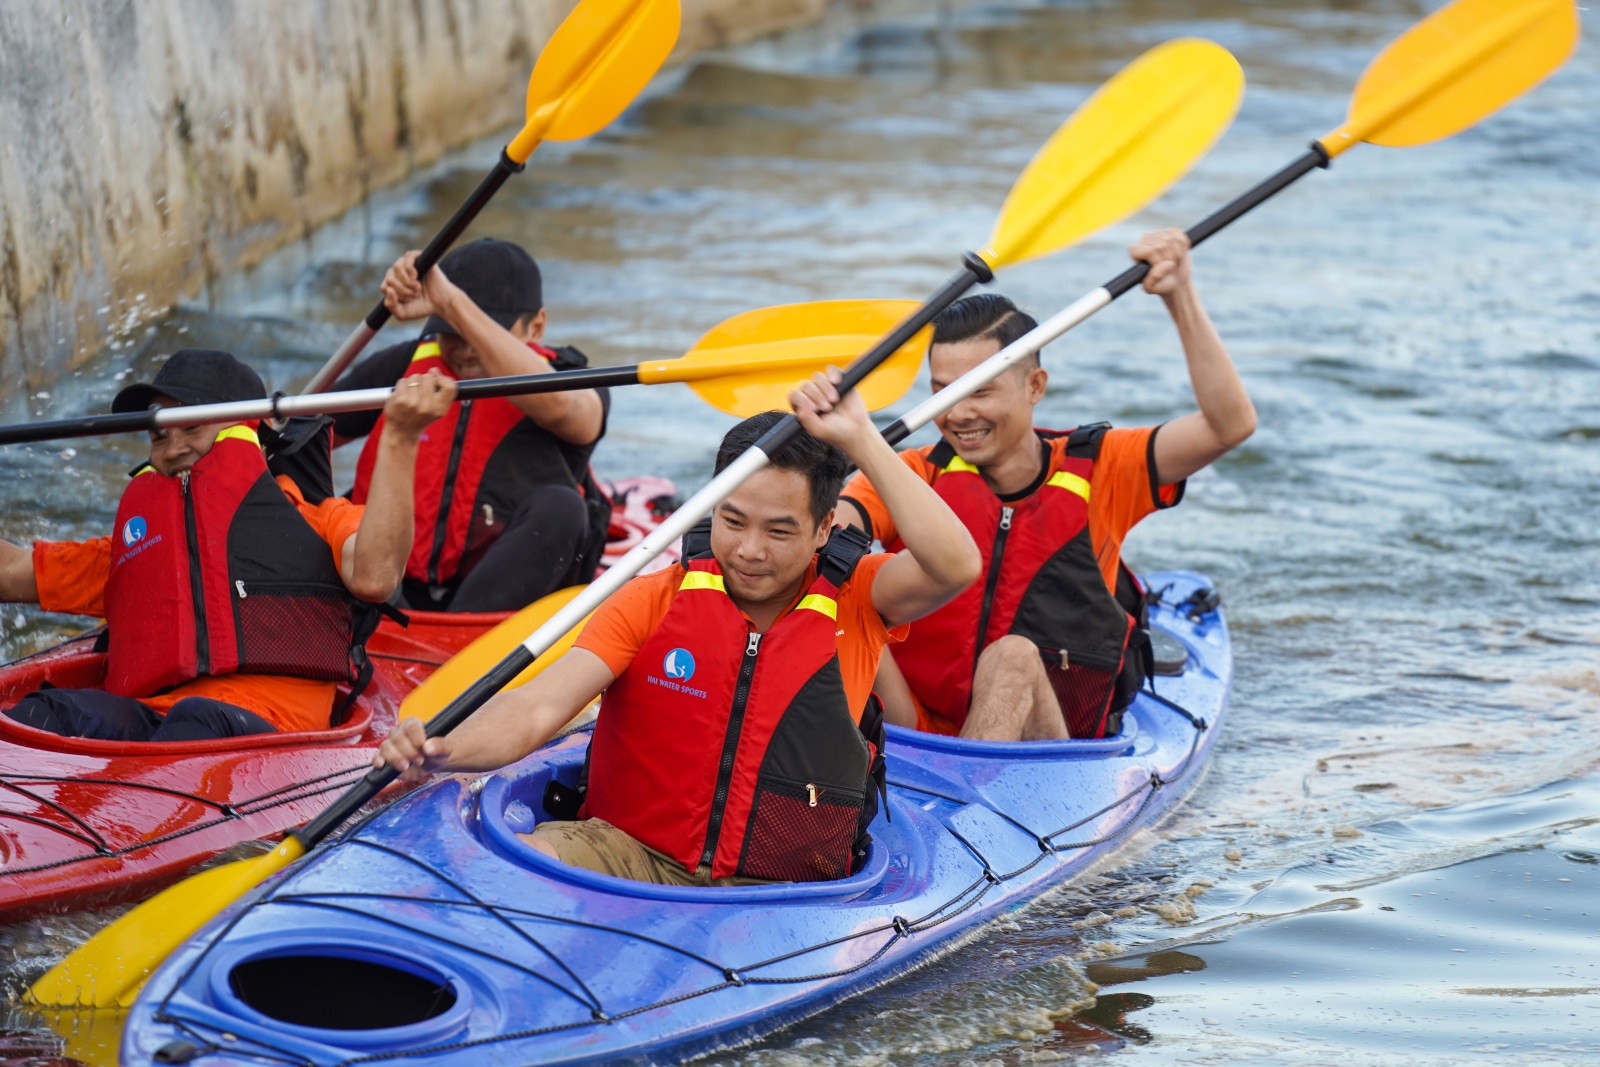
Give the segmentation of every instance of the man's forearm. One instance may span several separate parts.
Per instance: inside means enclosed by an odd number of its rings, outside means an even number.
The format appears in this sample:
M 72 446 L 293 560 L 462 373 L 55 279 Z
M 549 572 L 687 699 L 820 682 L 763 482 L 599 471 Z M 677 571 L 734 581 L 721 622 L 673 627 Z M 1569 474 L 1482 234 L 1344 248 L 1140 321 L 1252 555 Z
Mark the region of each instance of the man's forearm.
M 33 563 L 33 553 L 31 547 L 20 546 L 6 541 L 0 541 L 0 601 L 20 603 L 37 603 L 39 594 Z
M 1192 387 L 1202 415 L 1224 449 L 1235 447 L 1254 433 L 1256 416 L 1252 403 L 1222 340 L 1205 309 L 1192 282 L 1164 299 L 1178 332 L 1184 350 Z
M 418 442 L 387 427 L 382 432 L 364 514 L 359 525 L 347 582 L 354 594 L 370 601 L 385 600 L 399 583 L 412 547 L 414 471 Z
M 931 580 L 950 587 L 964 587 L 971 579 L 977 550 L 968 530 L 928 484 L 907 466 L 880 436 L 853 450 L 851 457 L 872 484 L 889 513 L 899 538 Z
M 447 308 L 445 317 L 478 355 L 485 370 L 493 377 L 554 373 L 548 362 L 492 319 L 463 294 Z M 598 394 L 593 389 L 586 389 L 507 398 L 542 427 L 575 444 L 588 445 L 598 437 L 603 413 Z

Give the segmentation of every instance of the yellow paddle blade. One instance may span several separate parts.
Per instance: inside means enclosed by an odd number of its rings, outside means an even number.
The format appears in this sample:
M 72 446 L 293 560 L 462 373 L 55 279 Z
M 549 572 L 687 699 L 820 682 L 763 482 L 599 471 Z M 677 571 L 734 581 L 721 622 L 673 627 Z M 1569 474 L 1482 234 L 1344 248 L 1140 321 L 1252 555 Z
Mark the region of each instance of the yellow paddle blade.
M 519 644 L 582 591 L 585 586 L 573 586 L 549 594 L 503 621 L 456 654 L 403 700 L 398 718 L 415 718 L 426 722 L 497 664 Z M 520 686 L 544 670 L 570 648 L 582 628 L 581 623 L 567 633 L 506 686 L 506 691 Z
M 994 268 L 1052 253 L 1138 211 L 1188 172 L 1229 126 L 1242 98 L 1245 77 L 1238 63 L 1226 49 L 1202 39 L 1180 39 L 1155 47 L 1120 71 L 1083 104 L 1035 155 L 1006 200 L 983 257 Z
M 95 1067 L 118 1067 L 121 1034 L 128 1012 L 122 1009 L 103 1008 L 82 1010 L 53 1010 L 40 1013 L 43 1023 L 64 1040 L 63 1054 L 66 1060 Z
M 138 905 L 87 941 L 37 981 L 25 995 L 30 1005 L 47 1008 L 114 1008 L 130 1006 L 155 967 L 210 920 L 254 886 L 299 858 L 305 850 L 292 835 L 266 855 L 221 866 L 188 878 Z
M 840 300 L 776 306 L 748 312 L 727 319 L 702 336 L 683 358 L 640 365 L 640 383 L 687 382 L 701 398 L 724 412 L 744 418 L 767 410 L 789 410 L 788 395 L 797 385 L 831 365 L 844 368 L 918 308 L 913 300 Z M 869 410 L 883 408 L 901 398 L 912 386 L 932 334 L 929 326 L 915 335 L 857 387 Z
M 676 44 L 680 23 L 679 0 L 581 0 L 559 27 L 541 54 L 529 82 L 525 126 L 505 151 L 514 162 L 523 163 L 541 140 L 571 140 L 591 136 L 613 121 L 655 75 Z
M 1576 47 L 1580 27 L 1575 0 L 1457 0 L 1422 21 L 1391 44 L 1368 67 L 1357 85 L 1346 122 L 1319 142 L 1334 157 L 1360 141 L 1395 147 L 1419 145 L 1449 137 L 1475 124 L 1539 83 L 1563 64 Z

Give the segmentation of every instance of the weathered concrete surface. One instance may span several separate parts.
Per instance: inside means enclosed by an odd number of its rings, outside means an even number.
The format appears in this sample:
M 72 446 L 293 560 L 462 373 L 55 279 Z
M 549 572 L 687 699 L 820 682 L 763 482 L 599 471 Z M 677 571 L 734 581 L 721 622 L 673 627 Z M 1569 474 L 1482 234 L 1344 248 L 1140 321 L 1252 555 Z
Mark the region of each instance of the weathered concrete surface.
M 44 384 L 115 337 L 197 291 L 206 278 L 253 262 L 415 167 L 521 117 L 525 81 L 540 50 L 574 0 L 0 0 L 0 393 Z M 684 22 L 676 58 L 814 20 L 824 13 L 829 0 L 684 0 Z

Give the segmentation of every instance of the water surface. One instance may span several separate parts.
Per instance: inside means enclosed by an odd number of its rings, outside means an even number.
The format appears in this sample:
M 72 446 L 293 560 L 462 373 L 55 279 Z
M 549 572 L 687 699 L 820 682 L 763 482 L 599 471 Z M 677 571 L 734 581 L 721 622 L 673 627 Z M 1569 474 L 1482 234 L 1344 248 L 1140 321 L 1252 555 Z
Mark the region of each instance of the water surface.
M 1402 151 L 1360 147 L 1219 237 L 1199 254 L 1198 283 L 1259 407 L 1262 428 L 1244 448 L 1193 480 L 1183 505 L 1140 526 L 1126 550 L 1139 569 L 1200 568 L 1223 586 L 1238 653 L 1234 708 L 1209 776 L 1185 808 L 1086 883 L 1059 894 L 931 969 L 718 1062 L 763 1065 L 1007 1064 L 1119 1053 L 1168 1062 L 1427 1064 L 1600 1060 L 1600 831 L 1594 830 L 1600 740 L 1596 544 L 1600 513 L 1600 257 L 1600 165 L 1594 152 L 1600 61 L 1592 28 L 1572 65 L 1508 111 L 1446 143 Z M 1111 0 L 1107 2 L 971 7 L 892 18 L 856 32 L 848 21 L 703 61 L 672 76 L 616 128 L 580 146 L 545 146 L 476 228 L 524 243 L 544 265 L 552 336 L 610 364 L 678 354 L 721 318 L 767 304 L 841 297 L 922 297 L 954 270 L 961 250 L 980 246 L 1009 185 L 1039 143 L 1106 77 L 1145 48 L 1180 34 L 1211 37 L 1240 57 L 1250 86 L 1238 123 L 1186 182 L 1150 210 L 1065 254 L 1006 272 L 997 288 L 1046 313 L 1119 271 L 1141 229 L 1191 223 L 1334 127 L 1364 63 L 1433 5 L 1389 0 Z M 230 347 L 288 390 L 310 373 L 369 304 L 384 265 L 427 237 L 492 161 L 498 140 L 456 156 L 104 355 L 42 396 L 12 399 L 12 417 L 88 411 L 183 343 Z M 1150 425 L 1193 408 L 1182 356 L 1159 302 L 1135 293 L 1045 352 L 1053 378 L 1040 423 Z M 84 536 L 105 531 L 139 443 L 90 441 L 0 453 L 1 534 L 12 539 Z M 676 387 L 621 391 L 596 463 L 603 476 L 658 472 L 697 487 L 728 420 Z M 21 977 L 75 936 L 66 922 L 9 932 Z M 0 640 L 15 655 L 78 623 L 10 608 Z

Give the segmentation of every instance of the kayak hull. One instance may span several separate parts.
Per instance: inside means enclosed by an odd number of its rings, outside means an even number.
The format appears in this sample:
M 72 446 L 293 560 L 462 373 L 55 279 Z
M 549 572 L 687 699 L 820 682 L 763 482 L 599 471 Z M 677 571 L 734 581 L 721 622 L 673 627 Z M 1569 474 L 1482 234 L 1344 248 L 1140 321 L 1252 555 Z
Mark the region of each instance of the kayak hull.
M 1014 744 L 968 742 L 890 728 L 888 810 L 874 823 L 872 853 L 863 871 L 837 882 L 703 889 L 649 886 L 565 867 L 536 853 L 516 836 L 533 825 L 548 780 L 575 781 L 588 737 L 570 734 L 493 776 L 442 779 L 414 792 L 262 886 L 215 920 L 157 970 L 129 1017 L 123 1044 L 124 1063 L 146 1065 L 171 1041 L 202 1045 L 197 1064 L 256 1063 L 263 1056 L 319 1064 L 399 1058 L 413 1064 L 664 1062 L 748 1041 L 927 963 L 1098 862 L 1166 812 L 1198 781 L 1224 719 L 1231 680 L 1231 652 L 1225 623 L 1216 611 L 1195 621 L 1161 605 L 1152 620 L 1184 643 L 1189 655 L 1182 676 L 1157 678 L 1158 699 L 1145 694 L 1127 711 L 1121 735 L 1103 740 Z M 347 1004 L 329 1016 L 313 975 L 353 967 L 386 1008 Z M 251 982 L 284 962 L 300 967 L 300 993 L 261 995 Z M 1205 583 L 1197 574 L 1173 573 L 1148 578 L 1174 602 Z M 399 1010 L 408 981 L 434 987 L 428 1007 Z
M 139 899 L 187 875 L 196 865 L 245 842 L 275 837 L 315 816 L 337 794 L 358 780 L 393 723 L 403 697 L 464 645 L 506 616 L 417 613 L 407 630 L 386 620 L 368 644 L 375 667 L 372 683 L 343 722 L 330 730 L 256 735 L 244 738 L 155 744 L 67 738 L 27 727 L 0 714 L 0 923 L 38 914 L 95 907 Z M 64 688 L 94 688 L 103 682 L 105 655 L 94 651 L 92 635 L 0 668 L 0 708 L 47 683 Z

